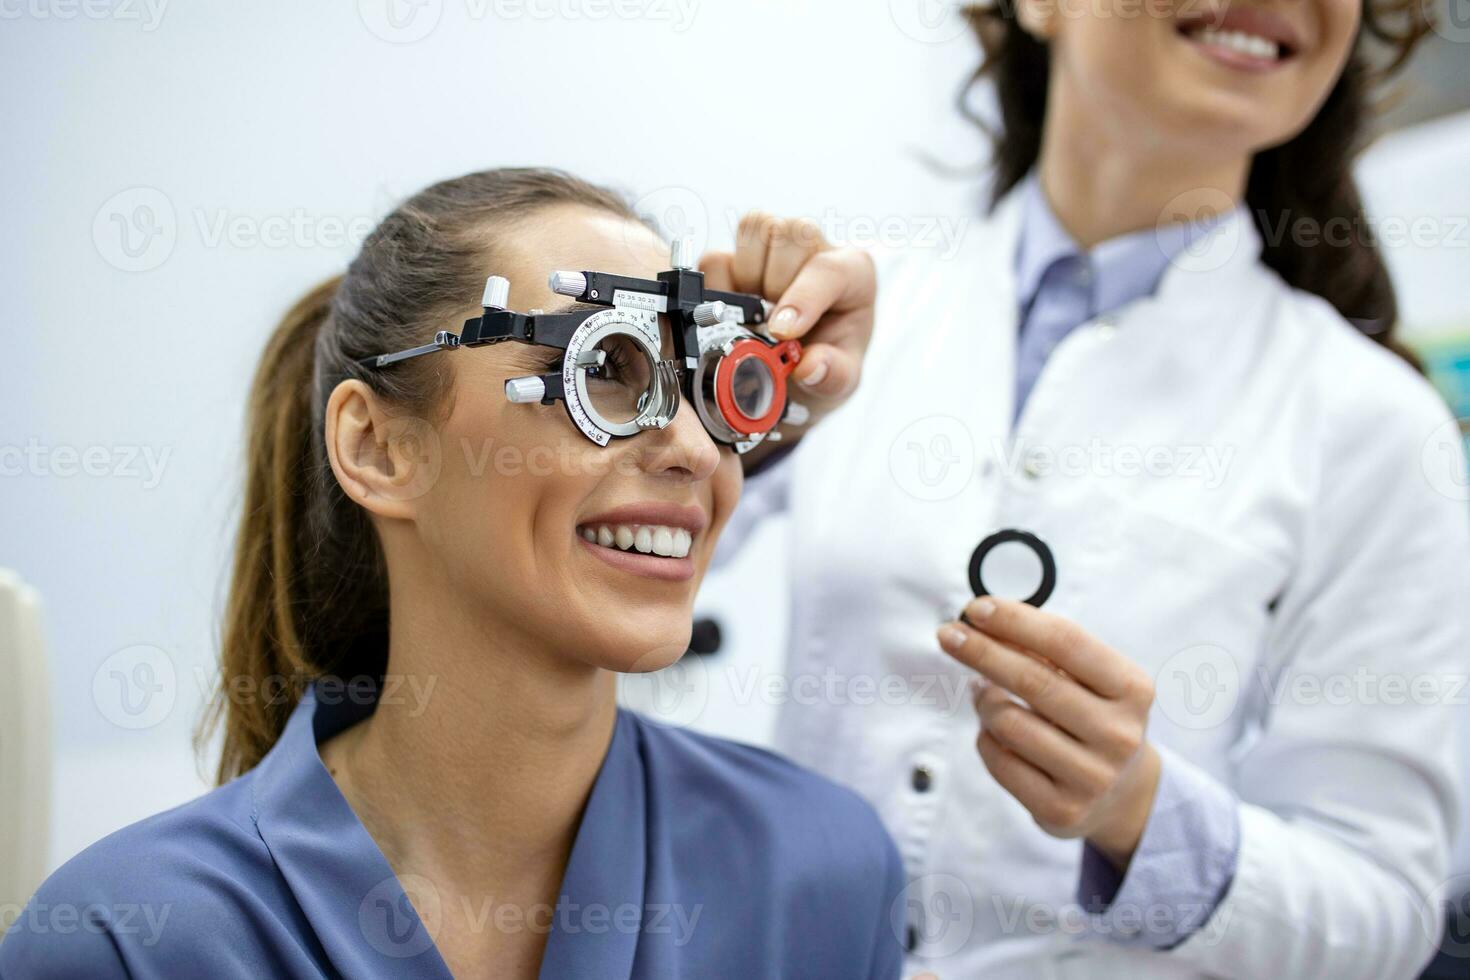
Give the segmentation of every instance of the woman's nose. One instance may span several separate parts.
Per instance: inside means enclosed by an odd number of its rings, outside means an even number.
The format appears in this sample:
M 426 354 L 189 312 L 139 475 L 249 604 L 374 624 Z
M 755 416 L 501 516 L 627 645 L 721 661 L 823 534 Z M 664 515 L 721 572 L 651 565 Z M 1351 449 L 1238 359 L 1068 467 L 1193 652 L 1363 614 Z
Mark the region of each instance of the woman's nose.
M 699 420 L 696 412 L 687 400 L 682 400 L 674 417 L 665 428 L 645 431 L 637 441 L 645 441 L 642 469 L 652 474 L 674 478 L 683 483 L 705 480 L 712 476 L 720 461 L 719 448 Z

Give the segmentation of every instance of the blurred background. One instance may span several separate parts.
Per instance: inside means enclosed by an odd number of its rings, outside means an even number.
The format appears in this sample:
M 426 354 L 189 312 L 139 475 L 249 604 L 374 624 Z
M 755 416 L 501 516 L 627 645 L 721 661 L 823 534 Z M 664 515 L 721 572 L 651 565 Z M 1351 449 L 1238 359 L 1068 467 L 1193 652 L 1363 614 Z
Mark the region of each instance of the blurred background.
M 406 0 L 208 4 L 145 0 L 0 0 L 0 102 L 4 353 L 0 366 L 0 562 L 36 590 L 49 666 L 50 791 L 18 806 L 50 809 L 46 870 L 108 832 L 204 791 L 214 756 L 197 757 L 190 739 L 214 680 L 218 627 L 240 499 L 244 392 L 267 333 L 296 296 L 346 265 L 364 235 L 393 203 L 434 180 L 495 165 L 554 165 L 625 191 L 644 212 L 704 247 L 729 248 L 738 216 L 751 207 L 814 218 L 836 243 L 952 249 L 980 211 L 984 144 L 954 102 L 978 55 L 955 10 L 932 0 Z M 1400 290 L 1405 331 L 1462 420 L 1470 412 L 1470 0 L 1454 0 L 1393 98 L 1360 171 L 1371 214 Z M 630 703 L 719 734 L 765 743 L 779 704 L 783 635 L 781 527 L 769 523 L 733 564 L 708 579 L 700 604 L 699 654 L 679 665 L 677 678 L 636 682 L 624 692 Z

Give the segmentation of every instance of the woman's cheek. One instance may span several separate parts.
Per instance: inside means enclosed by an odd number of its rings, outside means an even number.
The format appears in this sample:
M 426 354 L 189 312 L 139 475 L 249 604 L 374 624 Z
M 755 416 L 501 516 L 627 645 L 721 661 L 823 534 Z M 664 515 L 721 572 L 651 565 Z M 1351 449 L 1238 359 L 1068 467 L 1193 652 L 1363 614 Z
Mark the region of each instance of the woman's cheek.
M 743 488 L 743 467 L 739 457 L 733 450 L 724 447 L 720 448 L 721 460 L 712 480 L 712 485 L 711 541 L 717 541 L 720 532 L 738 504 Z

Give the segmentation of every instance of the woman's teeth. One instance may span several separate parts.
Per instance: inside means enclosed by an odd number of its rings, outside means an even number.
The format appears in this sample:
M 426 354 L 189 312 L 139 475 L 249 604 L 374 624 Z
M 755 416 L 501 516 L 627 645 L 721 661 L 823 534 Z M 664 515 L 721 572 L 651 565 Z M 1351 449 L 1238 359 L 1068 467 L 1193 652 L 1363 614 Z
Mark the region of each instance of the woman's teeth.
M 1282 51 L 1278 43 L 1263 37 L 1239 31 L 1223 31 L 1205 27 L 1189 33 L 1190 38 L 1200 43 L 1234 50 L 1255 57 L 1272 60 L 1279 60 Z
M 619 525 L 582 526 L 580 533 L 586 540 L 599 546 L 675 558 L 683 558 L 688 555 L 692 542 L 691 533 L 682 528 L 654 525 Z

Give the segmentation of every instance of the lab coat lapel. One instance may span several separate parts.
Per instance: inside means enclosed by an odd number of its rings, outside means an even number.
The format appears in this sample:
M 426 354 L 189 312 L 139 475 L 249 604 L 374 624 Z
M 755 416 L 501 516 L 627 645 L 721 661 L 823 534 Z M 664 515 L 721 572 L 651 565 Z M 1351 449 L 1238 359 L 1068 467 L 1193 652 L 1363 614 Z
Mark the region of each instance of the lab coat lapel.
M 613 737 L 585 808 L 580 827 L 565 872 L 557 910 L 539 974 L 545 980 L 603 980 L 631 977 L 643 921 L 647 840 L 647 807 L 644 766 L 632 717 L 620 710 Z

